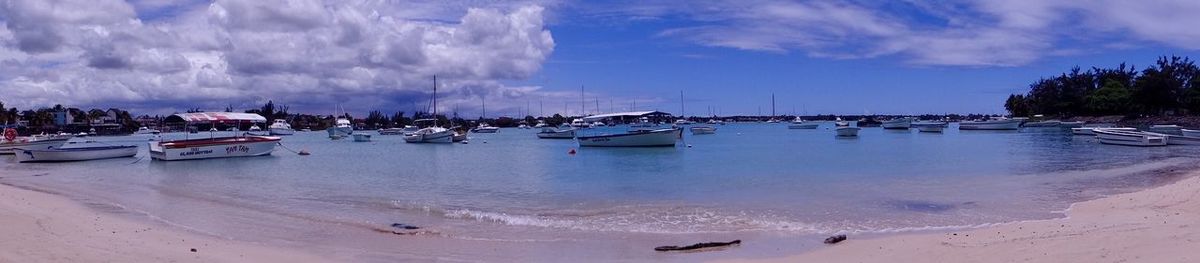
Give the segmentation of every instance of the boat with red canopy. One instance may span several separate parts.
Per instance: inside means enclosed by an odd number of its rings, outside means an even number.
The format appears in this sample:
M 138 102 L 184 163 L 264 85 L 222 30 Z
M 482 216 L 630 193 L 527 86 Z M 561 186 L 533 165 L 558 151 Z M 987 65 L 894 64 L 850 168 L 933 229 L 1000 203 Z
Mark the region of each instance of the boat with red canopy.
M 149 151 L 152 159 L 166 161 L 234 157 L 242 157 L 270 155 L 281 138 L 270 136 L 260 136 L 245 134 L 236 134 L 231 137 L 216 137 L 210 132 L 210 137 L 197 139 L 187 138 L 180 140 L 154 142 L 150 143 Z M 219 112 L 178 113 L 171 117 L 177 117 L 190 124 L 203 123 L 209 123 L 240 124 L 245 122 L 258 123 L 265 123 L 267 119 L 257 114 L 245 113 Z

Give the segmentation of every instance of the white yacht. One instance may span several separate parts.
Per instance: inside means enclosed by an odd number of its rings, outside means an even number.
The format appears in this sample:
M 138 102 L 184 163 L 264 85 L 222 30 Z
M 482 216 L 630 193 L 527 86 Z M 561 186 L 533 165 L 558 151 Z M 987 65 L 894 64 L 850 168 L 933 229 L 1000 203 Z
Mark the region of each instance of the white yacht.
M 1135 146 L 1167 146 L 1167 138 L 1162 136 L 1153 135 L 1149 133 L 1124 131 L 1120 131 L 1102 128 L 1093 129 L 1093 130 L 1100 142 L 1104 144 Z
M 140 135 L 147 134 L 159 134 L 160 132 L 159 130 L 155 129 L 151 129 L 147 127 L 143 126 L 138 128 L 138 130 L 133 133 L 136 134 Z
M 999 119 L 995 119 L 980 121 L 968 121 L 960 122 L 959 126 L 959 130 L 1018 130 L 1023 120 L 1015 119 L 1007 119 L 1001 118 Z
M 920 132 L 937 133 L 941 133 L 947 127 L 947 123 L 938 121 L 918 121 L 912 123 L 910 127 L 915 127 Z
M 620 134 L 608 134 L 589 136 L 577 136 L 578 142 L 581 147 L 674 147 L 677 139 L 681 137 L 682 129 L 670 128 L 664 129 L 647 130 L 643 129 L 633 130 Z
M 538 120 L 538 122 L 532 127 L 535 128 L 539 128 L 548 127 L 548 124 L 543 121 L 545 120 Z
M 329 137 L 345 137 L 349 136 L 353 133 L 353 129 L 351 123 L 348 119 L 342 117 L 338 117 L 335 121 L 335 126 L 325 129 L 328 133 Z
M 478 133 L 495 133 L 499 131 L 499 127 L 490 126 L 489 124 L 482 122 L 480 122 L 477 127 L 472 130 L 473 132 Z
M 819 125 L 819 123 L 812 122 L 808 122 L 803 120 L 799 117 L 796 117 L 788 126 L 789 129 L 816 129 Z
M 913 119 L 909 117 L 905 117 L 903 118 L 897 118 L 882 122 L 881 126 L 885 129 L 910 129 L 913 123 Z
M 268 128 L 271 135 L 294 135 L 295 131 L 285 120 L 281 119 L 276 119 Z
M 560 130 L 548 127 L 544 127 L 537 133 L 537 137 L 543 139 L 571 139 L 575 137 L 575 129 L 571 128 L 565 129 Z

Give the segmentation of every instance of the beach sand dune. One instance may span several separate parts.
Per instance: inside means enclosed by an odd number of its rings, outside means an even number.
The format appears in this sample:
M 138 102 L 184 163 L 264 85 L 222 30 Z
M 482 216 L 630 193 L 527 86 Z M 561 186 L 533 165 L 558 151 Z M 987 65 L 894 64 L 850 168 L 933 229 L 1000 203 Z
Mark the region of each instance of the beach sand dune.
M 94 209 L 62 196 L 0 184 L 0 237 L 0 262 L 308 262 L 329 261 L 300 251 L 231 240 L 185 231 L 177 228 L 136 221 Z
M 1161 187 L 1077 203 L 1070 208 L 1066 218 L 1015 223 L 957 232 L 902 235 L 860 240 L 851 237 L 848 241 L 799 255 L 775 259 L 731 260 L 737 262 L 751 261 L 764 262 L 1186 262 L 1200 262 L 1200 178 L 1193 174 L 1186 179 Z

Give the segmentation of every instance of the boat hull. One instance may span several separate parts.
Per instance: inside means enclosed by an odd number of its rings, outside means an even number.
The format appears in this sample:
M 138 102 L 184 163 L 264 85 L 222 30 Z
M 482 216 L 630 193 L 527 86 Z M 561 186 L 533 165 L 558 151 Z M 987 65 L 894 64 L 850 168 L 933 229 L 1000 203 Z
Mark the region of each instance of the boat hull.
M 858 131 L 859 133 L 860 128 L 856 127 L 838 127 L 837 126 L 836 131 L 837 136 L 842 137 L 857 137 Z
M 894 120 L 886 121 L 881 124 L 882 128 L 887 129 L 910 129 L 912 125 L 912 119 L 900 119 L 898 120 Z
M 1167 145 L 1200 145 L 1200 137 L 1185 136 L 1179 135 L 1163 134 L 1159 133 L 1147 132 L 1145 133 L 1152 136 L 1158 136 L 1166 138 Z
M 499 128 L 495 127 L 487 127 L 485 128 L 477 128 L 473 130 L 473 132 L 478 133 L 494 133 L 498 132 Z
M 917 126 L 917 130 L 920 132 L 936 133 L 940 133 L 943 132 L 944 128 L 943 126 L 939 125 L 926 125 L 922 126 Z
M 1097 134 L 1095 134 L 1094 130 L 1099 128 L 1088 128 L 1071 128 L 1072 134 L 1077 135 L 1093 136 Z M 1132 132 L 1137 131 L 1136 128 L 1102 128 L 1102 129 L 1118 131 L 1123 131 Z
M 1000 121 L 992 121 L 970 122 L 961 122 L 959 126 L 959 130 L 1017 130 L 1020 128 L 1021 122 L 1020 120 L 1004 120 Z
M 260 136 L 246 136 L 244 137 L 232 137 L 209 139 L 201 139 L 150 143 L 150 155 L 152 159 L 164 161 L 189 160 L 217 158 L 244 157 L 270 155 L 281 138 L 276 137 Z
M 790 129 L 814 129 L 818 128 L 819 124 L 817 123 L 792 123 L 794 124 L 789 124 L 788 127 Z
M 716 129 L 711 127 L 694 127 L 690 128 L 690 132 L 691 131 L 693 135 L 715 134 Z
M 638 132 L 634 132 L 622 134 L 594 136 L 582 136 L 578 137 L 578 142 L 581 147 L 674 147 L 677 140 L 682 135 L 682 129 L 660 129 L 650 131 Z
M 294 135 L 295 131 L 294 129 L 288 128 L 269 128 L 269 134 L 274 135 Z
M 572 130 L 552 131 L 544 131 L 537 133 L 537 137 L 543 139 L 571 139 L 575 138 L 575 130 L 571 129 Z
M 370 142 L 371 140 L 371 135 L 367 134 L 356 133 L 352 135 L 355 142 Z
M 453 134 L 450 130 L 441 131 L 430 133 L 416 133 L 409 135 L 404 135 L 404 140 L 408 143 L 453 143 Z
M 1167 146 L 1167 138 L 1162 136 L 1156 136 L 1149 134 L 1138 132 L 1110 131 L 1106 130 L 1094 130 L 1100 142 L 1104 144 L 1132 146 L 1144 146 L 1148 147 L 1153 146 Z
M 49 139 L 25 141 L 19 141 L 10 142 L 0 141 L 0 155 L 14 154 L 16 149 L 37 150 L 55 148 L 59 148 L 69 140 L 68 138 L 60 138 L 56 139 Z
M 1181 130 L 1180 129 L 1181 133 L 1182 134 L 1185 136 L 1192 137 L 1200 137 L 1200 130 L 1182 129 Z
M 17 161 L 22 163 L 35 162 L 58 162 L 81 161 L 116 158 L 131 157 L 137 154 L 138 146 L 113 146 L 111 147 L 98 147 L 76 148 L 61 149 L 39 150 L 18 150 L 15 156 Z
M 346 137 L 351 136 L 352 132 L 353 134 L 353 129 L 350 127 L 331 127 L 326 129 L 327 132 L 329 137 Z

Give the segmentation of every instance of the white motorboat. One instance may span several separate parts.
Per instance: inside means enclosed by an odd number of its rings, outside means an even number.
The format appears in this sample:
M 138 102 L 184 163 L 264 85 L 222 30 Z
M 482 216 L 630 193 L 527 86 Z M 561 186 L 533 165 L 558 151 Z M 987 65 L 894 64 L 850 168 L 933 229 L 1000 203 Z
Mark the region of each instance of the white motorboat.
M 798 117 L 796 117 L 788 126 L 789 129 L 814 129 L 818 128 L 819 124 L 820 123 L 805 121 Z
M 1030 128 L 1057 128 L 1061 126 L 1062 122 L 1058 120 L 1043 120 L 1045 121 L 1030 122 L 1024 123 L 1021 127 Z
M 675 146 L 676 140 L 682 136 L 682 129 L 673 128 L 665 129 L 645 130 L 641 129 L 628 131 L 627 133 L 589 136 L 581 136 L 577 137 L 580 147 L 671 147 Z
M 1180 129 L 1182 135 L 1190 137 L 1200 137 L 1200 130 L 1182 129 Z
M 947 127 L 947 123 L 943 122 L 935 121 L 923 121 L 919 122 L 914 122 L 910 125 L 916 128 L 920 132 L 941 133 Z
M 519 124 L 517 128 L 520 129 L 530 129 L 530 126 L 526 125 L 528 124 L 522 123 L 520 124 Z
M 193 139 L 187 138 L 180 140 L 152 142 L 148 145 L 151 159 L 167 161 L 233 157 L 241 157 L 269 155 L 279 143 L 280 137 L 247 135 L 236 135 L 232 137 L 214 137 L 210 131 L 210 138 Z M 244 122 L 261 123 L 266 121 L 264 117 L 257 114 L 245 113 L 217 112 L 200 112 L 198 113 L 183 113 L 173 115 L 182 118 L 185 122 L 195 123 L 233 122 L 237 124 Z
M 337 137 L 348 137 L 353 133 L 353 129 L 351 123 L 348 119 L 342 117 L 338 117 L 335 121 L 335 125 L 332 127 L 326 129 L 328 136 L 332 138 Z
M 247 133 L 247 134 L 251 135 L 264 136 L 269 136 L 271 135 L 269 131 L 264 131 L 256 125 L 252 125 L 249 129 Z
M 18 137 L 16 129 L 4 129 L 4 138 L 0 142 L 0 154 L 14 154 L 15 149 L 38 149 L 36 150 L 46 149 L 59 148 L 68 141 L 71 137 L 47 136 L 46 137 L 38 136 Z
M 1094 132 L 1095 129 L 1103 129 L 1115 131 L 1121 131 L 1134 132 L 1138 129 L 1134 128 L 1101 127 L 1082 127 L 1080 128 L 1071 128 L 1072 133 L 1075 135 L 1083 135 L 1092 136 L 1096 135 Z
M 1162 136 L 1153 135 L 1149 133 L 1124 131 L 1120 131 L 1102 128 L 1098 128 L 1093 130 L 1100 142 L 1104 144 L 1135 146 L 1163 146 L 1167 145 L 1167 138 Z
M 675 125 L 690 125 L 694 123 L 686 119 L 679 119 L 674 122 Z
M 277 119 L 268 127 L 270 135 L 294 135 L 295 131 L 285 120 L 281 119 Z
M 1166 138 L 1167 145 L 1200 145 L 1200 137 L 1195 137 L 1179 135 L 1166 134 L 1150 132 L 1144 132 L 1145 134 L 1153 136 L 1160 136 Z
M 370 134 L 362 133 L 353 133 L 352 135 L 354 143 L 355 142 L 370 142 L 372 137 Z
M 887 129 L 909 129 L 912 127 L 913 119 L 907 117 L 905 118 L 899 118 L 885 121 L 881 124 L 882 128 Z
M 838 126 L 840 127 L 836 127 L 836 132 L 837 136 L 842 137 L 857 137 L 858 131 L 859 133 L 860 128 L 856 127 L 844 126 Z
M 1146 130 L 1151 132 L 1167 134 L 1182 135 L 1182 127 L 1175 125 L 1152 125 Z
M 377 130 L 377 132 L 381 135 L 403 135 L 404 133 L 404 129 L 402 128 L 382 128 Z
M 548 127 L 548 124 L 543 121 L 545 120 L 538 120 L 536 124 L 532 127 L 535 128 L 539 128 Z
M 543 139 L 573 139 L 575 136 L 575 129 L 571 128 L 560 130 L 548 127 L 544 127 L 537 133 L 537 137 Z
M 1013 119 L 992 119 L 994 120 L 974 121 L 968 121 L 960 122 L 959 126 L 959 130 L 1018 130 L 1023 120 Z
M 160 132 L 159 130 L 155 129 L 151 129 L 147 127 L 143 126 L 144 127 L 139 127 L 139 129 L 133 133 L 139 135 L 152 134 L 159 134 Z
M 690 127 L 690 131 L 691 131 L 693 135 L 695 135 L 714 134 L 716 130 L 716 128 L 709 126 L 697 126 L 693 127 Z
M 490 126 L 489 124 L 482 122 L 477 126 L 477 127 L 472 130 L 473 132 L 478 133 L 495 133 L 499 131 L 499 127 Z
M 571 121 L 570 125 L 571 127 L 580 128 L 587 128 L 589 127 L 589 123 L 586 122 L 581 119 L 575 119 Z
M 15 150 L 15 159 L 19 162 L 23 163 L 32 162 L 57 162 L 80 161 L 114 158 L 131 157 L 136 155 L 138 150 L 138 146 L 102 146 L 98 147 L 61 148 L 55 149 L 21 149 Z
M 461 132 L 456 129 L 450 129 L 454 132 L 453 133 L 451 141 L 454 142 L 462 142 L 467 140 L 468 138 L 467 133 L 464 131 Z

